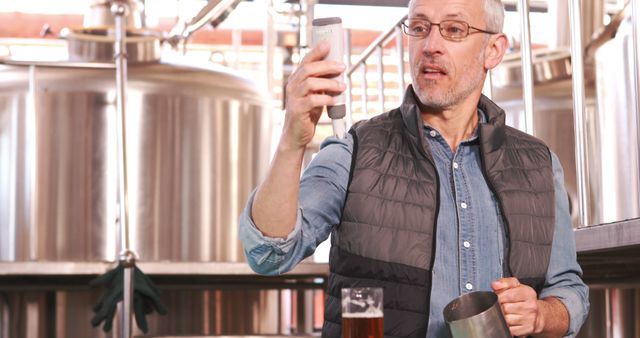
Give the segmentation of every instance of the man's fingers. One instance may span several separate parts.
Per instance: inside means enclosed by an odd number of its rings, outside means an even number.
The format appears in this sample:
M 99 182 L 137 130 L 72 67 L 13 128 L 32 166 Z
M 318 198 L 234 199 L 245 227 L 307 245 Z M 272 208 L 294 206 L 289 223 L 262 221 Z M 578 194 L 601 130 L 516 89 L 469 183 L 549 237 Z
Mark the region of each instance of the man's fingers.
M 307 96 L 303 101 L 303 107 L 305 111 L 310 111 L 316 108 L 323 107 L 327 105 L 332 105 L 334 101 L 333 97 L 329 95 L 321 94 L 312 94 Z M 319 110 L 317 113 L 318 116 L 312 116 L 312 118 L 319 118 L 319 114 L 321 114 L 323 110 Z
M 324 41 L 320 43 L 316 47 L 310 50 L 303 58 L 300 63 L 301 66 L 315 61 L 319 61 L 324 59 L 328 55 L 330 51 L 330 43 Z
M 531 324 L 527 319 L 527 318 L 521 315 L 513 314 L 505 315 L 505 320 L 512 336 L 527 336 L 533 330 L 533 326 Z
M 339 93 L 343 92 L 346 88 L 345 84 L 339 81 L 329 79 L 321 78 L 309 78 L 299 86 L 292 89 L 299 92 L 296 93 L 300 96 L 305 96 L 309 94 L 326 92 L 329 93 Z
M 505 314 L 504 317 L 506 322 L 509 327 L 522 325 L 525 324 L 526 319 L 523 315 L 519 314 Z
M 522 285 L 515 288 L 503 289 L 497 292 L 498 300 L 500 304 L 517 303 L 531 301 L 536 301 L 537 297 L 536 291 L 527 286 Z
M 513 277 L 508 277 L 510 278 L 502 278 L 495 281 L 491 283 L 491 288 L 497 293 L 504 290 L 517 287 L 521 285 L 518 279 Z
M 293 81 L 292 82 L 298 81 L 301 82 L 308 78 L 313 77 L 330 77 L 337 76 L 345 71 L 346 67 L 344 63 L 332 61 L 318 61 L 311 63 L 300 65 L 299 67 L 294 73 L 291 77 Z
M 529 336 L 527 329 L 528 329 L 527 326 L 512 326 L 514 327 L 509 327 L 510 333 L 512 336 L 520 338 L 522 337 L 523 338 Z
M 537 313 L 536 302 L 528 301 L 521 301 L 523 302 L 511 303 L 506 303 L 502 304 L 502 309 L 504 314 L 533 314 Z
M 503 289 L 499 291 L 498 292 L 498 300 L 500 304 L 518 303 L 526 300 L 526 297 L 519 291 L 521 290 L 513 289 Z
M 535 330 L 536 320 L 538 315 L 537 294 L 533 289 L 526 285 L 517 285 L 511 280 L 500 280 L 493 283 L 504 283 L 504 285 L 498 285 L 498 287 L 503 286 L 507 286 L 496 291 L 503 315 L 512 335 L 515 336 L 526 336 L 530 334 Z

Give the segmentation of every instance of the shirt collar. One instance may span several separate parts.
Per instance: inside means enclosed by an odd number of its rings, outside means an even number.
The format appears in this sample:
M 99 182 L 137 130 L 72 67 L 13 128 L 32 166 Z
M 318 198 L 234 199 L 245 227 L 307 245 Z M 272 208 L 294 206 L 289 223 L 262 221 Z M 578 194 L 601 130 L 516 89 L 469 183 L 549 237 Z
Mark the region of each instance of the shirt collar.
M 478 135 L 479 125 L 487 122 L 486 113 L 485 115 L 484 111 L 480 108 L 477 109 L 478 119 L 478 126 L 475 127 L 473 132 L 469 138 L 462 141 L 462 143 L 464 143 L 474 141 L 478 139 Z M 432 126 L 425 122 L 424 124 L 424 128 L 427 133 L 433 130 L 435 130 L 438 134 L 442 133 L 436 128 Z
M 505 127 L 504 121 L 505 119 L 504 111 L 483 94 L 480 98 L 478 105 L 481 120 L 476 131 L 478 138 L 482 140 L 483 148 L 487 153 L 495 151 L 499 149 L 504 141 Z M 409 85 L 406 91 L 400 110 L 405 125 L 411 137 L 419 143 L 420 149 L 424 151 L 425 156 L 428 156 L 428 145 L 424 141 L 424 125 L 417 103 L 417 99 L 413 90 L 413 86 Z

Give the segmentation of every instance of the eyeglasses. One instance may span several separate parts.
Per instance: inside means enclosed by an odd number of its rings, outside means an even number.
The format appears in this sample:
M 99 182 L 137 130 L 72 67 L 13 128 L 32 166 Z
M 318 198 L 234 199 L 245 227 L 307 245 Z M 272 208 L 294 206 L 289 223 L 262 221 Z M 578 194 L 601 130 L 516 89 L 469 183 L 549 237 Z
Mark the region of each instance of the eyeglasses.
M 412 37 L 425 38 L 430 34 L 432 26 L 434 25 L 438 26 L 441 36 L 445 39 L 451 41 L 461 41 L 471 34 L 478 33 L 497 34 L 497 33 L 476 28 L 463 21 L 451 20 L 446 20 L 439 23 L 435 23 L 422 19 L 407 19 L 402 24 L 404 33 Z

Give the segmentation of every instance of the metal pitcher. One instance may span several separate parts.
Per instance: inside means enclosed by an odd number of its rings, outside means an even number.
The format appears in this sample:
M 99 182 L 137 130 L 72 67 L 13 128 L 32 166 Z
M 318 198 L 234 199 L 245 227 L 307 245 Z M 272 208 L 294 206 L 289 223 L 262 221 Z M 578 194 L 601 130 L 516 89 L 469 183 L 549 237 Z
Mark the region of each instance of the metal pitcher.
M 485 291 L 479 291 L 463 295 L 453 300 L 444 308 L 443 313 L 445 321 L 453 338 L 511 338 L 509 330 L 499 305 L 496 293 Z

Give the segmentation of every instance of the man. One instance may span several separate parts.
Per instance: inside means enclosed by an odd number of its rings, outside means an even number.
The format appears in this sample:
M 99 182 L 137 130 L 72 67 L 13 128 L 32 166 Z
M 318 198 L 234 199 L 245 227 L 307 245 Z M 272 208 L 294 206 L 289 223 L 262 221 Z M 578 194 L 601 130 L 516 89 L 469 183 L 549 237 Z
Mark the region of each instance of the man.
M 300 181 L 299 176 L 305 147 L 311 140 L 323 107 L 333 103 L 331 94 L 345 90 L 344 84 L 326 78 L 344 71 L 345 65 L 324 61 L 329 46 L 319 46 L 305 57 L 287 85 L 287 109 L 283 134 L 267 177 L 249 201 L 241 220 L 240 232 L 250 266 L 261 274 L 278 274 L 288 271 L 331 234 L 330 266 L 323 332 L 324 337 L 340 337 L 340 288 L 355 286 L 381 286 L 385 293 L 385 337 L 449 337 L 441 312 L 445 305 L 460 294 L 480 290 L 495 290 L 513 336 L 574 337 L 588 313 L 587 288 L 580 278 L 562 171 L 557 158 L 541 141 L 504 125 L 504 112 L 480 93 L 487 71 L 499 64 L 509 43 L 501 31 L 504 13 L 500 0 L 412 0 L 409 5 L 409 17 L 403 28 L 408 37 L 412 81 L 401 107 L 354 126 L 345 140 L 328 139 Z

